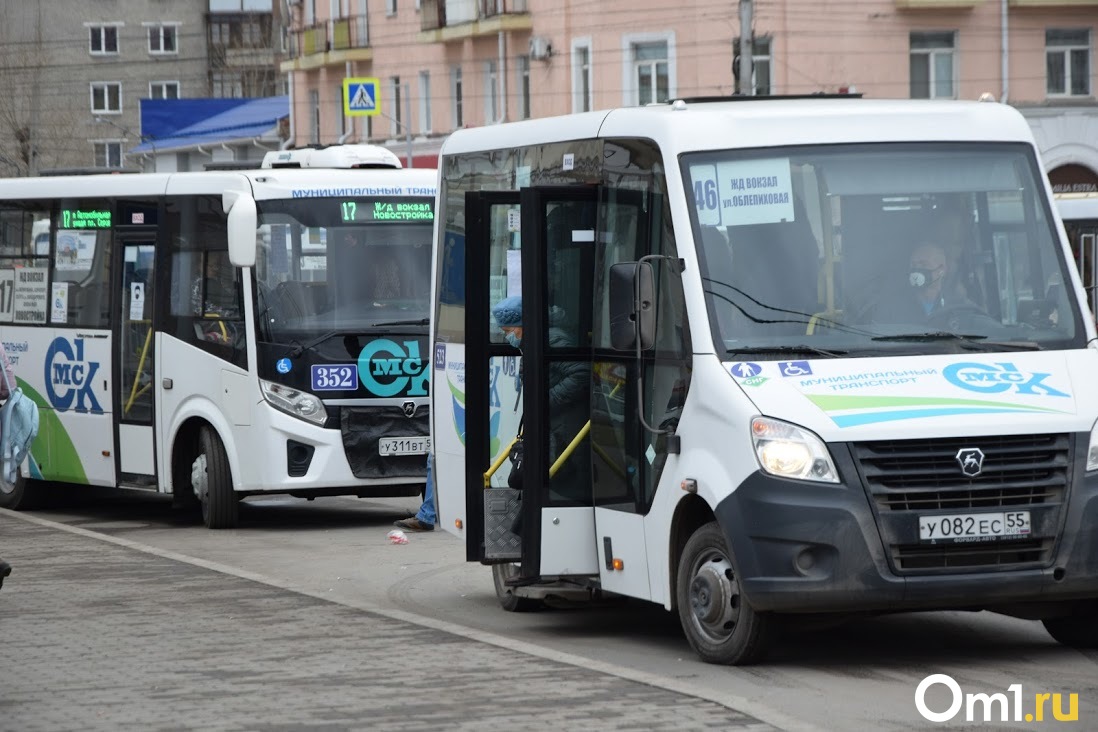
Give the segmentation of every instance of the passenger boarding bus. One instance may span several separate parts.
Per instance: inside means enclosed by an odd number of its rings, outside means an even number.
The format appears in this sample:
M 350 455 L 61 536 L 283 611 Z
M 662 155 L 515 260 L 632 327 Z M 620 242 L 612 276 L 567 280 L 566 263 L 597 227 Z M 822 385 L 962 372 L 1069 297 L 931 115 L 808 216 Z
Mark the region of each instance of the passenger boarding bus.
M 1088 193 L 1060 193 L 1055 195 L 1057 207 L 1064 224 L 1068 238 L 1085 290 L 1093 317 L 1098 317 L 1098 191 Z
M 499 602 L 508 610 L 531 609 L 549 594 L 583 589 L 650 600 L 678 613 L 689 643 L 705 661 L 738 664 L 761 658 L 777 625 L 795 616 L 947 609 L 985 609 L 1043 621 L 1053 638 L 1073 646 L 1098 646 L 1098 362 L 1094 328 L 1029 127 L 1017 110 L 995 103 L 810 98 L 690 100 L 457 131 L 445 142 L 440 159 L 433 325 L 433 440 L 440 523 L 465 540 L 468 560 L 492 565 Z M 521 484 L 510 485 L 512 443 L 521 429 Z M 581 415 L 558 387 L 582 380 Z
M 172 494 L 177 503 L 199 504 L 210 529 L 235 526 L 241 497 L 282 493 L 302 497 L 415 495 L 423 490 L 429 445 L 427 339 L 436 170 L 402 170 L 398 157 L 379 147 L 354 145 L 270 153 L 260 169 L 249 171 L 59 177 L 0 181 L 0 334 L 22 389 L 40 406 L 40 430 L 18 486 L 0 494 L 0 507 L 23 507 L 47 481 L 130 488 Z M 43 251 L 32 239 L 45 225 L 49 243 Z

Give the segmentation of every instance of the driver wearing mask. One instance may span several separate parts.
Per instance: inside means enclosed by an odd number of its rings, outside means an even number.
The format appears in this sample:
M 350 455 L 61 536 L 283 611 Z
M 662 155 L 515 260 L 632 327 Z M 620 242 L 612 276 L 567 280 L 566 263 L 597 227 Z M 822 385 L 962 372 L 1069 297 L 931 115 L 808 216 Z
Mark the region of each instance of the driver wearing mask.
M 972 303 L 953 294 L 954 290 L 949 287 L 950 260 L 943 246 L 933 242 L 925 241 L 916 246 L 911 252 L 905 286 L 900 289 L 898 295 L 885 300 L 874 311 L 872 321 L 881 324 L 925 324 L 943 312 L 965 305 L 975 307 Z

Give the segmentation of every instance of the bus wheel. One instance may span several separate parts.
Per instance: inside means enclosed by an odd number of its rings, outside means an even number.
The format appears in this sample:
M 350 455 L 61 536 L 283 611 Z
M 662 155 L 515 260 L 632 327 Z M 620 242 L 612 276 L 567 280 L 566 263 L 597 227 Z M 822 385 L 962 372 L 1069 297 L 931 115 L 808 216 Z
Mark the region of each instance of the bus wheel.
M 754 611 L 745 599 L 723 534 L 716 522 L 710 522 L 697 530 L 687 542 L 679 561 L 676 585 L 676 598 L 681 623 L 691 647 L 705 662 L 731 665 L 744 665 L 760 660 L 768 648 L 773 622 L 771 617 Z
M 520 597 L 515 594 L 515 589 L 506 585 L 504 581 L 519 574 L 519 564 L 492 564 L 493 581 L 497 598 L 502 608 L 508 612 L 529 612 L 538 610 L 543 607 L 543 602 L 539 599 Z
M 1062 645 L 1075 648 L 1098 648 L 1098 612 L 1045 619 L 1042 622 L 1049 634 Z
M 191 467 L 191 483 L 195 496 L 200 500 L 203 520 L 206 527 L 212 529 L 233 528 L 237 525 L 238 513 L 238 503 L 233 490 L 231 473 L 224 447 L 213 428 L 205 426 L 200 429 L 199 444 L 200 450 Z
M 32 481 L 23 476 L 20 472 L 17 476 L 15 483 L 10 487 L 0 484 L 0 508 L 15 510 L 32 508 L 36 492 L 38 481 Z

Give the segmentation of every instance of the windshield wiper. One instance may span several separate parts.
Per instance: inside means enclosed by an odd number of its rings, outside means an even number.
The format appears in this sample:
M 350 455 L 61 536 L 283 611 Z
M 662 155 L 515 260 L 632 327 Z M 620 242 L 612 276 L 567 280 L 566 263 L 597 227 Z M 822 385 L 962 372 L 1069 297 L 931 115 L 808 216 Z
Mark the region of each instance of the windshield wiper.
M 798 353 L 796 354 L 809 353 L 830 358 L 838 357 L 847 354 L 848 350 L 827 350 L 813 346 L 805 345 L 784 345 L 766 346 L 743 348 L 728 348 L 726 353 L 745 354 L 776 353 L 780 354 L 787 353 Z
M 423 317 L 424 318 L 393 321 L 378 323 L 368 327 L 371 328 L 391 327 L 409 325 L 429 325 L 429 318 Z
M 959 342 L 962 346 L 971 350 L 992 351 L 1003 349 L 1012 350 L 1041 350 L 1041 346 L 1033 342 L 1016 342 L 994 341 L 987 340 L 987 336 L 980 334 L 961 334 L 944 331 L 926 332 L 876 336 L 870 340 L 881 342 L 893 341 L 898 342 L 919 342 L 954 341 Z
M 333 330 L 325 333 L 309 341 L 305 344 L 296 343 L 296 344 L 289 354 L 290 357 L 295 359 L 301 356 L 304 352 L 313 348 L 323 342 L 344 332 L 345 331 Z

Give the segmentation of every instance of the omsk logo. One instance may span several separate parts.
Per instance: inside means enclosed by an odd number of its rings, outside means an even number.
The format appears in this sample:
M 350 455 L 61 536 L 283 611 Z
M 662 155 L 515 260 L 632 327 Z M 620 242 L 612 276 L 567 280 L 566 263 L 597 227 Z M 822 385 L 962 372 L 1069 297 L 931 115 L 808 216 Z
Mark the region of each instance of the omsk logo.
M 1052 374 L 1037 372 L 1022 372 L 1012 363 L 983 364 L 963 362 L 953 364 L 943 369 L 943 376 L 956 386 L 972 391 L 984 393 L 1001 393 L 1013 390 L 1016 394 L 1039 395 L 1066 397 L 1070 395 L 1043 383 Z
M 47 351 L 45 361 L 45 385 L 48 399 L 55 409 L 66 410 L 73 408 L 80 412 L 102 413 L 103 411 L 93 391 L 94 377 L 100 365 L 100 362 L 85 362 L 84 357 L 84 339 L 78 338 L 71 342 L 62 336 L 53 340 Z
M 366 390 L 379 397 L 392 397 L 403 393 L 409 396 L 424 396 L 428 394 L 427 387 L 429 372 L 426 362 L 420 357 L 419 342 L 415 340 L 404 341 L 402 345 L 387 339 L 378 339 L 366 345 L 359 354 L 358 367 L 361 380 Z

